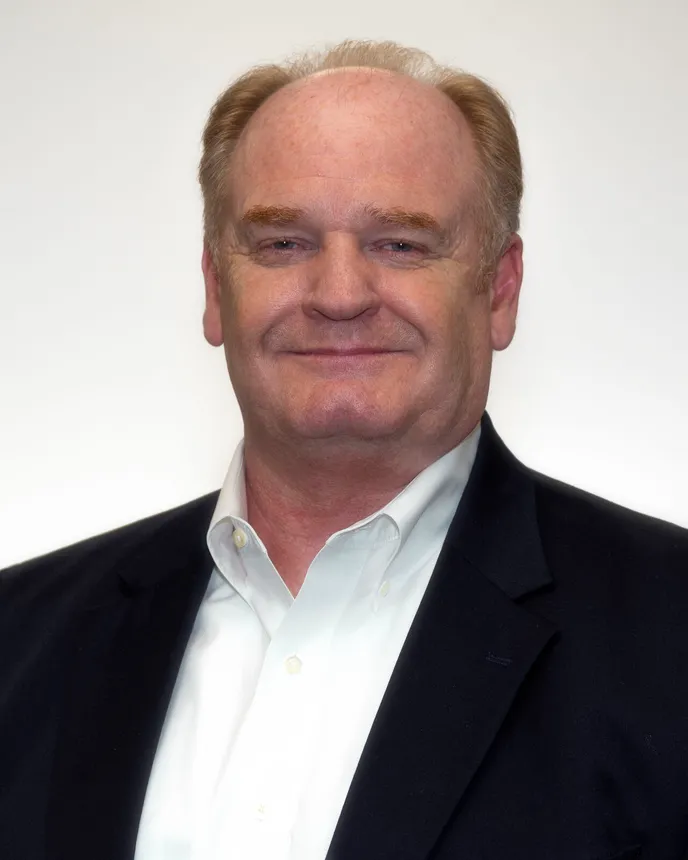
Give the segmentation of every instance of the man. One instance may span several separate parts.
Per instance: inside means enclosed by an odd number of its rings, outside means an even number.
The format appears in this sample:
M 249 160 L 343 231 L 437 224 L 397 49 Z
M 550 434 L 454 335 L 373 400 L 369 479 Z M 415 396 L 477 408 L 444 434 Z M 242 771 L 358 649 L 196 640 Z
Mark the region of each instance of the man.
M 509 454 L 485 412 L 492 354 L 513 338 L 522 273 L 522 244 L 517 232 L 522 181 L 518 142 L 507 108 L 493 90 L 473 77 L 437 67 L 423 54 L 391 44 L 344 43 L 330 52 L 250 71 L 218 99 L 206 127 L 200 173 L 205 207 L 205 337 L 223 347 L 246 430 L 221 492 L 7 570 L 2 574 L 0 732 L 0 857 L 21 860 L 422 860 L 598 860 L 688 858 L 687 533 L 534 473 Z

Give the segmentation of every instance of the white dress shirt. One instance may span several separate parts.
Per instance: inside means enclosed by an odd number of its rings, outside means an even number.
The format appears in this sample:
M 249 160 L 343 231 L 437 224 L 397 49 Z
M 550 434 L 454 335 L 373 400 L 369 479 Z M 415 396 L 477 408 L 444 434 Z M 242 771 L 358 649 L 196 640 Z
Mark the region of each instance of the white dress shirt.
M 479 424 L 460 445 L 429 466 L 381 510 L 331 536 L 313 560 L 297 597 L 292 597 L 246 517 L 242 442 L 234 455 L 206 536 L 215 566 L 184 656 L 152 768 L 139 829 L 135 860 L 323 860 L 375 716 L 399 654 L 428 583 L 475 458 L 480 432 Z

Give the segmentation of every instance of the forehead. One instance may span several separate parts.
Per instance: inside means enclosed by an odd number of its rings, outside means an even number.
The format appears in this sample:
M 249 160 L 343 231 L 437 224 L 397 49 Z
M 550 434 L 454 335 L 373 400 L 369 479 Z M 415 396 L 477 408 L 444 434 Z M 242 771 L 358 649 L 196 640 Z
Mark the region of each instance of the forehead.
M 286 203 L 294 194 L 329 196 L 333 206 L 339 196 L 349 209 L 359 197 L 390 205 L 414 204 L 418 208 L 453 211 L 470 193 L 475 181 L 477 159 L 468 123 L 448 97 L 431 87 L 395 73 L 368 69 L 342 69 L 318 74 L 285 87 L 267 100 L 250 121 L 235 152 L 231 184 L 234 207 L 243 212 L 248 206 L 279 201 L 266 199 L 276 194 Z

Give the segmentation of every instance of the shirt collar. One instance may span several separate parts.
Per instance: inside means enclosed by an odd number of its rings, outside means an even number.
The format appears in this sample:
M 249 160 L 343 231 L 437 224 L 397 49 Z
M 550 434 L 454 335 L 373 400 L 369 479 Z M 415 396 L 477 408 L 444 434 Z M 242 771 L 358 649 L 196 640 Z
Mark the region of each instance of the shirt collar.
M 411 535 L 424 541 L 444 538 L 468 480 L 476 456 L 482 425 L 479 423 L 462 442 L 427 467 L 384 507 L 365 518 L 337 532 L 328 538 L 327 545 L 346 536 L 353 541 L 369 539 L 370 526 L 382 519 L 391 527 L 371 530 L 380 539 L 398 538 L 402 549 Z M 231 581 L 226 560 L 235 550 L 232 540 L 233 531 L 238 527 L 247 532 L 257 551 L 267 554 L 263 543 L 245 519 L 247 513 L 244 473 L 244 443 L 243 438 L 238 444 L 229 466 L 207 534 L 208 548 L 220 572 Z
M 443 539 L 448 529 L 466 485 L 476 456 L 481 431 L 480 422 L 461 443 L 424 469 L 393 499 L 380 512 L 390 517 L 398 529 L 402 549 L 412 534 L 426 540 Z

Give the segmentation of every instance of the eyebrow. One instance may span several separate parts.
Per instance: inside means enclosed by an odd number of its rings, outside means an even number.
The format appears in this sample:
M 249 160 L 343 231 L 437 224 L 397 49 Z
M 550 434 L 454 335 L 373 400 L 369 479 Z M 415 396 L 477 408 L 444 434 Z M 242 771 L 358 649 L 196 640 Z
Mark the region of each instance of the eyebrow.
M 297 208 L 276 206 L 264 206 L 258 205 L 250 208 L 245 212 L 241 219 L 242 224 L 285 226 L 293 223 L 305 217 L 305 211 Z
M 426 212 L 418 211 L 411 211 L 396 207 L 389 209 L 383 209 L 371 205 L 367 205 L 363 207 L 363 214 L 380 224 L 403 227 L 435 233 L 444 241 L 447 236 L 447 231 L 443 229 L 435 218 Z M 292 207 L 256 205 L 248 209 L 241 218 L 241 223 L 245 225 L 274 226 L 286 226 L 307 218 L 307 213 L 301 209 Z

